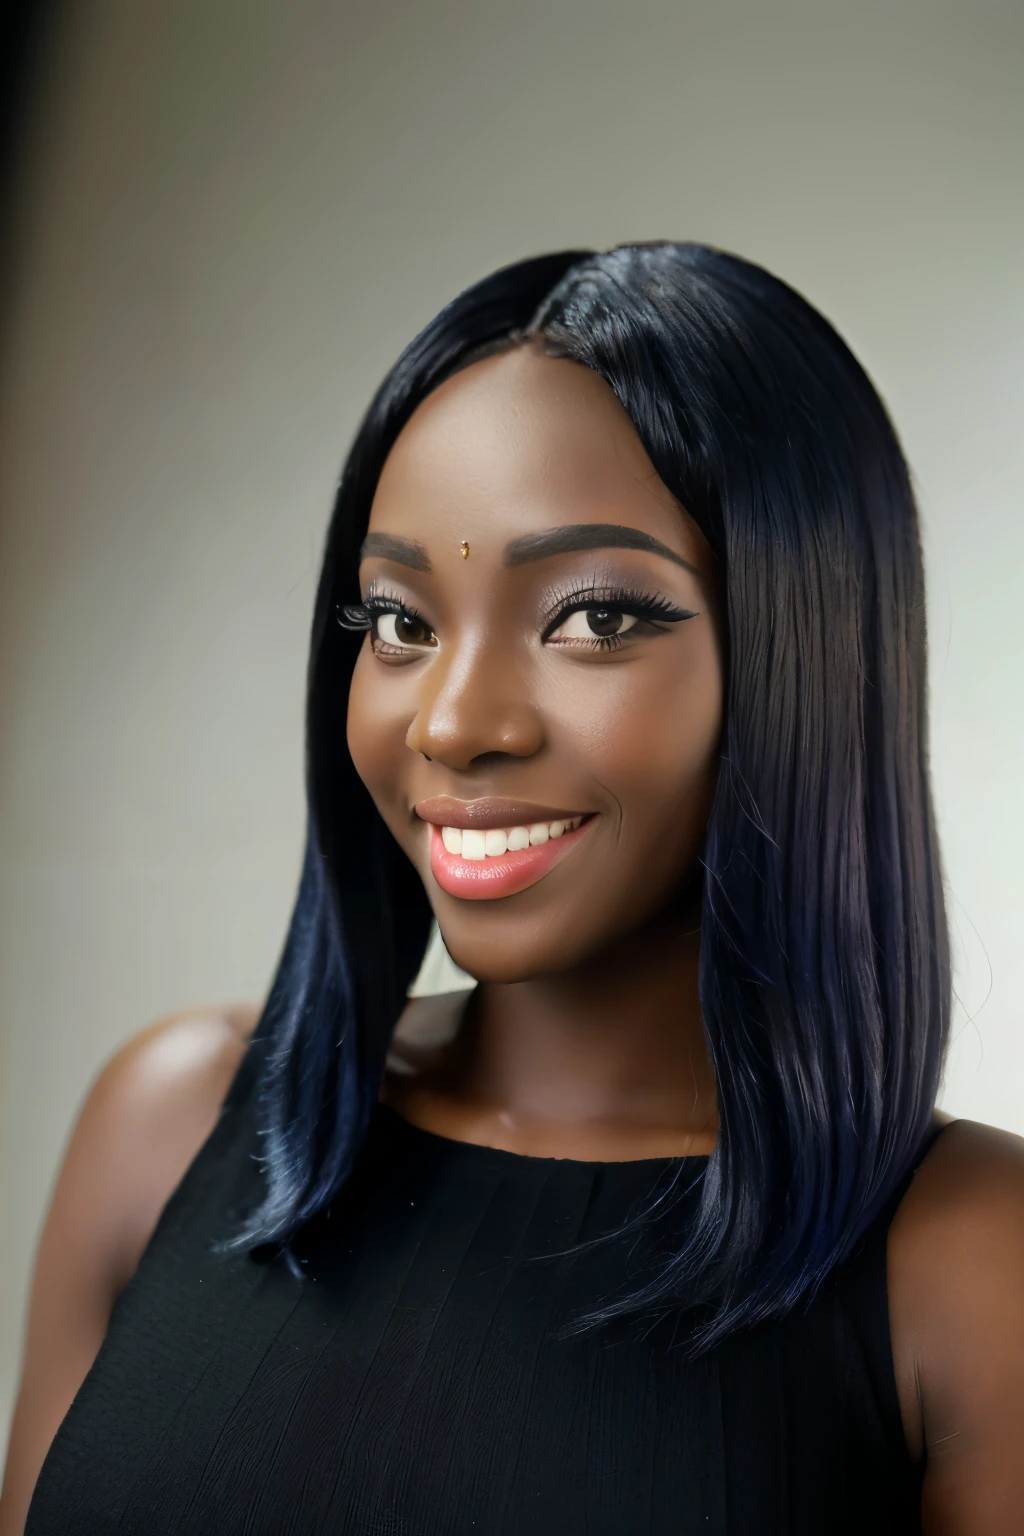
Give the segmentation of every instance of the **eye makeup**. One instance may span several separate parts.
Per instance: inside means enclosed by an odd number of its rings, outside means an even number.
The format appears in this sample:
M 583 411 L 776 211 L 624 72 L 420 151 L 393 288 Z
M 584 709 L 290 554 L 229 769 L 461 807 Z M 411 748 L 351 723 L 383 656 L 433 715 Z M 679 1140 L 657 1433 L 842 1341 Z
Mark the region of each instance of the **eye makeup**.
M 548 642 L 556 631 L 575 613 L 599 611 L 628 617 L 658 630 L 660 626 L 678 623 L 697 616 L 697 611 L 684 608 L 662 594 L 631 585 L 619 584 L 606 578 L 593 577 L 556 589 L 550 596 L 546 612 L 540 620 L 542 642 Z M 407 627 L 412 624 L 433 635 L 429 622 L 406 600 L 374 580 L 361 604 L 336 605 L 336 618 L 341 627 L 354 631 L 370 631 L 376 643 L 378 639 L 378 624 L 382 615 L 391 614 L 400 617 Z M 622 643 L 622 634 L 596 634 L 582 643 L 594 649 L 614 647 Z
M 376 615 L 391 613 L 406 615 L 426 625 L 426 620 L 406 599 L 387 589 L 375 580 L 370 586 L 364 599 L 358 604 L 336 604 L 335 614 L 337 621 L 342 628 L 354 631 L 373 630 Z
M 697 611 L 683 608 L 664 595 L 634 586 L 621 585 L 605 580 L 588 579 L 579 583 L 574 583 L 557 591 L 547 616 L 542 622 L 542 639 L 546 641 L 573 613 L 599 609 L 624 615 L 646 622 L 656 627 L 658 623 L 674 624 L 697 616 Z M 610 639 L 619 637 L 600 637 Z
M 336 618 L 341 627 L 353 631 L 369 631 L 375 651 L 380 655 L 402 655 L 412 651 L 435 647 L 438 641 L 429 624 L 409 602 L 374 581 L 362 603 L 336 606 Z M 394 621 L 390 627 L 395 630 L 394 638 L 380 634 L 381 622 L 390 615 Z M 402 625 L 403 634 L 398 634 L 396 625 Z M 417 630 L 428 638 L 416 638 Z

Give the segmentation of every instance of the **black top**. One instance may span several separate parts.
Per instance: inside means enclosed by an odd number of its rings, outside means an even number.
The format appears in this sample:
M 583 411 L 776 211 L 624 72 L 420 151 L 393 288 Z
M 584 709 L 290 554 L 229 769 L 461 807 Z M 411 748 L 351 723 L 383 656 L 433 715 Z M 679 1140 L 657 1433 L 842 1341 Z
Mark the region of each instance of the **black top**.
M 885 1219 L 875 1225 L 855 1262 L 836 1273 L 808 1310 L 741 1336 L 694 1361 L 683 1347 L 692 1321 L 682 1309 L 651 1324 L 619 1322 L 594 1335 L 558 1336 L 567 1319 L 643 1274 L 693 1217 L 693 1195 L 680 1201 L 643 1244 L 622 1237 L 572 1257 L 558 1251 L 618 1226 L 677 1170 L 691 1187 L 706 1162 L 699 1158 L 600 1163 L 530 1157 L 449 1140 L 412 1126 L 387 1106 L 377 1106 L 357 1167 L 330 1216 L 312 1225 L 296 1248 L 304 1279 L 281 1258 L 221 1257 L 211 1247 L 260 1191 L 249 1065 L 243 1067 L 215 1129 L 167 1206 L 135 1276 L 115 1305 L 108 1335 L 49 1452 L 29 1512 L 27 1536 L 338 1533 L 350 1536 L 609 1536 L 829 1536 L 919 1532 L 920 1483 L 904 1445 L 889 1342 L 885 1270 Z

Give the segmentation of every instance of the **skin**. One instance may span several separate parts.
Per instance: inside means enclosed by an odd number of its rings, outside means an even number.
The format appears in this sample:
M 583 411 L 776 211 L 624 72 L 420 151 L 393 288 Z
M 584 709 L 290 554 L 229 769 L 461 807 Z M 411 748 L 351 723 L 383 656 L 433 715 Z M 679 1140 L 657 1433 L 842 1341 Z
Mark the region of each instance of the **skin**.
M 166 1018 L 132 1038 L 103 1069 L 93 1085 L 70 1138 L 39 1243 L 31 1292 L 21 1383 L 12 1423 L 0 1507 L 0 1536 L 20 1536 L 42 1460 L 102 1342 L 116 1297 L 134 1272 L 165 1203 L 213 1127 L 259 1010 L 246 1006 L 189 1010 Z
M 606 1160 L 712 1151 L 715 1138 L 715 1088 L 703 1044 L 697 996 L 699 852 L 714 789 L 722 713 L 724 647 L 718 572 L 698 530 L 657 478 L 631 425 L 605 384 L 583 368 L 524 349 L 472 365 L 439 388 L 413 415 L 388 458 L 372 508 L 370 532 L 420 544 L 430 571 L 368 553 L 361 576 L 365 596 L 374 578 L 418 613 L 434 642 L 397 657 L 366 637 L 350 693 L 349 739 L 354 761 L 387 823 L 420 872 L 450 952 L 480 983 L 471 996 L 413 1002 L 399 1023 L 380 1095 L 413 1122 L 436 1133 L 528 1154 Z M 989 1128 L 959 1121 L 947 1127 L 918 1172 L 889 1229 L 888 1282 L 893 1359 L 908 1448 L 924 1465 L 923 1519 L 926 1536 L 1007 1536 L 1020 1531 L 1024 1490 L 1024 1142 Z M 20 1532 L 43 1454 L 100 1344 L 116 1294 L 133 1272 L 166 1200 L 212 1127 L 258 1010 L 230 1009 L 176 1016 L 133 1040 L 100 1075 L 69 1146 L 39 1250 L 22 1384 L 0 1510 L 0 1536 Z M 575 846 L 534 886 L 496 900 L 466 900 L 439 887 L 430 858 L 430 827 L 414 809 L 438 795 L 465 802 L 496 796 L 591 815 Z M 550 627 L 551 593 L 595 579 L 663 593 L 695 617 L 630 632 L 618 651 L 560 647 Z M 670 551 L 589 549 L 508 565 L 508 543 L 558 526 L 630 526 Z
M 607 1159 L 712 1151 L 716 1094 L 704 1044 L 697 991 L 699 854 L 716 782 L 723 699 L 723 650 L 715 562 L 705 540 L 656 475 L 627 417 L 604 382 L 586 368 L 524 349 L 477 364 L 446 381 L 418 410 L 389 455 L 371 508 L 370 533 L 421 545 L 432 567 L 428 573 L 371 553 L 360 569 L 364 596 L 375 583 L 423 618 L 437 642 L 395 649 L 368 635 L 354 671 L 348 715 L 349 750 L 384 819 L 422 877 L 450 954 L 481 983 L 454 1049 L 384 1089 L 394 1105 L 429 1129 L 529 1154 Z M 574 850 L 535 886 L 500 900 L 468 900 L 444 892 L 431 872 L 429 828 L 414 808 L 435 796 L 471 803 L 494 796 L 593 816 Z M 544 634 L 559 612 L 559 594 L 582 587 L 642 592 L 695 616 L 676 622 L 637 622 L 613 650 Z M 555 526 L 640 530 L 676 556 L 619 547 L 557 554 L 509 567 L 507 549 Z

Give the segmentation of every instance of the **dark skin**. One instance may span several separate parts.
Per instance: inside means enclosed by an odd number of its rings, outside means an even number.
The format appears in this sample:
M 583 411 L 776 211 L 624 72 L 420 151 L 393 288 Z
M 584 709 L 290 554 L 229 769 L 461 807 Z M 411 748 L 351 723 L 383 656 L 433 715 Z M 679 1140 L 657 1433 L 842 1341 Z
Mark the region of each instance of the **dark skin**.
M 582 367 L 525 348 L 474 364 L 445 383 L 415 411 L 388 458 L 373 505 L 362 590 L 385 587 L 392 607 L 363 645 L 352 686 L 348 733 L 354 761 L 387 823 L 420 872 L 450 953 L 479 983 L 472 996 L 413 1002 L 400 1022 L 380 1096 L 416 1124 L 435 1133 L 533 1155 L 605 1160 L 711 1152 L 716 1139 L 715 1086 L 703 1042 L 697 991 L 700 849 L 714 788 L 722 719 L 724 642 L 719 573 L 700 532 L 657 477 L 630 422 L 605 383 Z M 893 1362 L 909 1451 L 924 1463 L 923 1524 L 927 1536 L 1009 1536 L 1024 1529 L 1024 1143 L 1015 1136 L 963 1121 L 948 1126 L 919 1170 L 889 1230 L 888 1281 Z M 134 1270 L 166 1200 L 211 1128 L 259 1009 L 198 1010 L 161 1023 L 129 1043 L 106 1068 L 85 1105 L 60 1174 L 37 1260 L 23 1376 L 0 1508 L 0 1536 L 18 1536 L 43 1455 L 102 1339 L 115 1297 Z M 462 806 L 492 801 L 587 817 L 543 877 L 494 900 L 449 891 L 424 809 L 447 825 Z M 563 615 L 567 594 L 599 588 L 602 632 L 619 631 L 621 644 L 598 647 L 585 610 Z M 612 589 L 664 599 L 673 614 L 608 616 Z M 538 547 L 534 536 L 561 530 L 562 548 Z
M 420 871 L 450 954 L 481 983 L 456 1045 L 413 1078 L 386 1081 L 388 1099 L 429 1129 L 530 1154 L 607 1160 L 712 1151 L 715 1138 L 715 1090 L 703 1036 L 697 988 L 699 938 L 698 857 L 715 787 L 722 716 L 723 665 L 716 564 L 704 538 L 657 478 L 631 425 L 603 382 L 588 370 L 523 351 L 478 364 L 448 381 L 416 413 L 388 458 L 374 499 L 369 529 L 425 550 L 429 572 L 372 552 L 362 563 L 363 593 L 380 588 L 422 618 L 423 642 L 395 645 L 370 635 L 355 665 L 347 727 L 353 761 L 393 834 Z M 435 796 L 473 804 L 489 797 L 584 812 L 594 819 L 579 847 L 536 885 L 500 900 L 469 900 L 445 893 L 430 872 L 429 828 L 413 807 Z M 597 645 L 573 616 L 545 640 L 566 593 L 585 588 L 668 602 L 688 619 L 635 618 L 614 646 Z M 565 525 L 606 529 L 609 546 L 548 554 L 521 541 Z M 625 549 L 612 544 L 622 528 L 641 531 L 665 549 Z M 509 565 L 509 549 L 541 556 Z

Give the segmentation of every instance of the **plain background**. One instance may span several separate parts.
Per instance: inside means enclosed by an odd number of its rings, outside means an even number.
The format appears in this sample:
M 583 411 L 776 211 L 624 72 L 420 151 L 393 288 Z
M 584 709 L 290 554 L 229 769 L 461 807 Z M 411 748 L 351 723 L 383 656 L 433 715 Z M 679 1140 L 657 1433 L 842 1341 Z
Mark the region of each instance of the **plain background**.
M 74 1110 L 98 1064 L 129 1032 L 183 1004 L 261 996 L 273 968 L 293 895 L 303 826 L 300 725 L 306 634 L 323 530 L 343 452 L 374 387 L 406 341 L 457 291 L 499 265 L 538 251 L 663 237 L 704 239 L 762 262 L 798 287 L 839 326 L 878 384 L 901 434 L 919 489 L 930 592 L 934 776 L 957 952 L 958 1008 L 944 1101 L 948 1109 L 1024 1132 L 1021 944 L 1022 622 L 1024 11 L 1018 3 L 728 0 L 705 8 L 659 0 L 400 0 L 323 4 L 284 0 L 83 0 L 68 7 L 46 60 L 22 186 L 2 379 L 0 626 L 0 927 L 4 1029 L 1 1399 L 9 1395 L 28 1265 L 48 1187 Z

